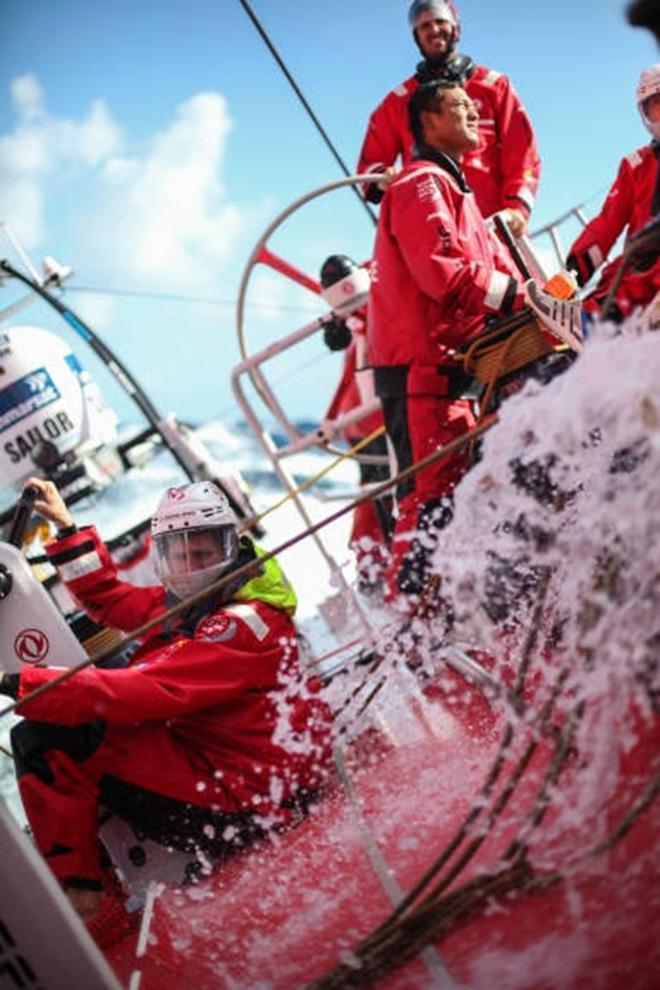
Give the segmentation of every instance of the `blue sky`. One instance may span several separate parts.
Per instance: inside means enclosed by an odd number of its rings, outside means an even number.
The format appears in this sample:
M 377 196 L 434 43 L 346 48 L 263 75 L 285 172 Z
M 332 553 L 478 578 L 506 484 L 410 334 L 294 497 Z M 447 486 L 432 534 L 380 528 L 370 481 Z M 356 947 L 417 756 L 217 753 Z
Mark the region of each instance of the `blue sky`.
M 238 361 L 233 304 L 241 272 L 257 237 L 280 210 L 314 187 L 340 177 L 337 168 L 237 0 L 170 0 L 99 3 L 77 0 L 0 0 L 3 59 L 0 71 L 0 220 L 8 221 L 36 259 L 51 254 L 76 269 L 71 287 L 111 289 L 111 295 L 70 290 L 66 298 L 115 348 L 161 408 L 192 421 L 236 416 L 229 386 L 229 370 Z M 626 25 L 623 0 L 558 0 L 521 6 L 518 0 L 459 0 L 463 52 L 511 77 L 534 122 L 545 170 L 532 227 L 544 224 L 582 200 L 592 213 L 612 181 L 621 156 L 646 142 L 648 136 L 637 115 L 633 97 L 640 70 L 659 59 L 652 35 Z M 406 24 L 407 3 L 396 0 L 304 5 L 296 0 L 253 0 L 252 5 L 347 163 L 354 165 L 369 113 L 386 92 L 412 72 L 418 56 Z M 313 275 L 329 253 L 342 252 L 361 260 L 370 255 L 374 228 L 351 193 L 342 190 L 305 209 L 278 232 L 270 247 Z M 319 312 L 313 297 L 263 269 L 250 282 L 247 337 L 252 350 L 298 327 Z M 319 416 L 331 394 L 340 361 L 318 346 L 293 357 L 274 372 L 292 416 Z M 47 310 L 33 306 L 20 320 L 60 329 Z M 77 342 L 76 349 L 114 401 L 113 388 Z M 114 294 L 118 291 L 183 296 L 189 301 Z M 0 304 L 10 301 L 11 290 L 3 290 Z

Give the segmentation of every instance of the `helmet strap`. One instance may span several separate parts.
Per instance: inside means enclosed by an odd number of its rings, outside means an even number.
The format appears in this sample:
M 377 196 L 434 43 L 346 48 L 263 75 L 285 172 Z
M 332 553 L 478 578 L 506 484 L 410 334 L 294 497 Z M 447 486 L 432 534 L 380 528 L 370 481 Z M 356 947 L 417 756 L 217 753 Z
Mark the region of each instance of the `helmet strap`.
M 230 575 L 235 571 L 247 564 L 258 558 L 253 543 L 246 535 L 240 537 L 239 548 L 239 552 L 236 558 L 228 568 L 224 572 L 223 577 Z M 258 574 L 263 572 L 263 566 L 248 577 L 242 576 L 232 581 L 228 581 L 219 592 L 217 603 L 221 605 L 226 604 L 233 599 L 236 593 L 241 587 Z
M 169 618 L 163 625 L 163 631 L 160 635 L 161 639 L 169 641 L 176 635 L 184 635 L 192 639 L 196 628 L 200 621 L 215 611 L 221 603 L 219 593 L 213 593 L 189 606 L 181 615 Z M 166 605 L 170 606 L 178 603 L 179 599 L 173 592 L 166 590 Z
M 229 580 L 220 590 L 211 593 L 193 604 L 178 617 L 174 617 L 165 623 L 162 638 L 168 640 L 175 634 L 182 634 L 192 637 L 199 622 L 212 613 L 220 606 L 228 604 L 233 598 L 238 590 L 258 573 L 263 573 L 263 567 L 248 577 L 242 576 L 233 581 Z M 229 576 L 233 572 L 256 559 L 257 555 L 252 542 L 247 536 L 240 536 L 239 552 L 236 558 L 221 575 L 223 579 Z M 166 590 L 166 603 L 175 604 L 180 600 L 171 591 Z

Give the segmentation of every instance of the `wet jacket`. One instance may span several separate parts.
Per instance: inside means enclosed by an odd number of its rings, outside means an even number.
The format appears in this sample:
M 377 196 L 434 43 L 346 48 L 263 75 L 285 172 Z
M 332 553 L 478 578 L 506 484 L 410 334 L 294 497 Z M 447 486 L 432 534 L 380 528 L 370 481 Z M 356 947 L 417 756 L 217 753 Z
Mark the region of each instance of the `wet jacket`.
M 487 314 L 505 315 L 522 304 L 522 285 L 504 248 L 484 222 L 460 169 L 449 156 L 424 148 L 419 150 L 420 158 L 410 163 L 388 187 L 381 207 L 375 245 L 369 308 L 369 357 L 374 366 L 411 365 L 432 370 L 449 358 L 449 352 L 482 329 Z
M 464 87 L 479 112 L 479 147 L 464 156 L 463 170 L 468 183 L 474 192 L 477 204 L 485 217 L 504 208 L 520 209 L 526 216 L 531 212 L 539 182 L 541 164 L 530 119 L 507 76 L 482 66 L 476 66 Z M 413 142 L 408 123 L 408 100 L 419 84 L 417 77 L 413 76 L 391 91 L 371 115 L 357 167 L 358 173 L 381 171 L 401 159 L 404 166 L 412 159 Z
M 579 281 L 583 285 L 607 257 L 618 238 L 625 231 L 628 238 L 646 225 L 660 209 L 660 196 L 658 174 L 658 155 L 660 150 L 657 145 L 647 145 L 628 155 L 621 161 L 616 178 L 598 215 L 590 221 L 571 247 L 566 263 L 577 269 Z M 627 315 L 634 307 L 647 304 L 660 289 L 660 259 L 654 265 L 640 273 L 629 267 L 625 273 L 616 295 L 616 300 L 622 315 Z M 621 264 L 621 258 L 617 257 L 602 270 L 598 285 L 594 292 L 594 302 L 603 300 Z
M 312 789 L 320 783 L 328 754 L 328 711 L 318 696 L 318 684 L 303 682 L 297 670 L 297 648 L 292 615 L 297 599 L 277 563 L 272 559 L 262 564 L 262 572 L 242 586 L 229 604 L 212 607 L 196 621 L 181 621 L 170 631 L 153 629 L 132 657 L 130 667 L 119 669 L 86 668 L 69 680 L 19 708 L 21 716 L 69 726 L 98 718 L 113 726 L 164 720 L 171 731 L 191 750 L 193 765 L 217 769 L 228 793 L 243 806 L 258 798 L 261 813 L 291 797 L 299 787 Z M 167 605 L 163 587 L 139 588 L 118 580 L 115 565 L 94 528 L 88 527 L 46 546 L 48 554 L 71 593 L 94 619 L 127 632 L 163 612 Z M 58 669 L 24 667 L 20 674 L 19 699 L 62 672 Z M 158 766 L 153 767 L 154 790 L 158 789 Z

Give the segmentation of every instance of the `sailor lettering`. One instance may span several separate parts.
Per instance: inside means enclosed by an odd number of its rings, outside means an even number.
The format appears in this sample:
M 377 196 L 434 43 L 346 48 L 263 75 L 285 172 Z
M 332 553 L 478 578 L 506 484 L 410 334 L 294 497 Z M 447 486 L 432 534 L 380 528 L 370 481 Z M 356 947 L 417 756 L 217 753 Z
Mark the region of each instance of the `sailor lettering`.
M 74 431 L 75 425 L 66 412 L 59 412 L 55 416 L 46 418 L 42 423 L 37 426 L 31 427 L 23 433 L 15 435 L 11 441 L 7 441 L 3 446 L 4 451 L 9 457 L 11 463 L 17 463 L 29 455 L 35 446 L 48 441 L 52 442 L 57 440 L 66 434 Z
M 421 202 L 430 201 L 435 201 L 438 199 L 439 195 L 437 184 L 433 177 L 429 176 L 425 176 L 418 181 L 416 186 L 418 198 Z

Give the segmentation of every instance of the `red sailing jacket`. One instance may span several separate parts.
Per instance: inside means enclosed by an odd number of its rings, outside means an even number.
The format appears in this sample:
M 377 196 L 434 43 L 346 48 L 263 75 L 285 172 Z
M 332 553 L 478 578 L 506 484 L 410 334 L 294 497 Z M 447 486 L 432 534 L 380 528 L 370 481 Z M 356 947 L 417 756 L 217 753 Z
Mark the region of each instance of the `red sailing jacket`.
M 295 602 L 295 597 L 275 562 L 269 560 L 262 575 L 243 586 L 242 593 L 254 583 L 254 596 L 222 606 L 199 621 L 191 636 L 175 629 L 169 640 L 152 632 L 133 656 L 129 668 L 117 669 L 88 668 L 19 708 L 22 716 L 69 726 L 99 718 L 114 726 L 165 720 L 169 729 L 189 751 L 191 767 L 220 772 L 229 810 L 236 810 L 236 801 L 265 814 L 276 809 L 300 787 L 313 788 L 319 785 L 328 755 L 329 713 L 317 695 L 319 685 L 302 683 L 297 671 L 297 652 L 294 625 L 285 607 L 276 607 L 262 598 Z M 95 619 L 127 632 L 162 612 L 166 606 L 163 587 L 139 588 L 118 580 L 115 565 L 95 530 L 88 526 L 73 535 L 49 544 L 47 550 L 72 594 Z M 24 667 L 19 678 L 19 699 L 61 673 L 61 669 Z M 158 766 L 153 767 L 154 790 L 158 790 Z M 206 804 L 204 793 L 191 799 L 200 805 Z M 276 587 L 278 575 L 284 587 Z
M 464 156 L 463 171 L 482 214 L 486 217 L 504 208 L 521 209 L 527 216 L 532 211 L 539 182 L 541 164 L 530 119 L 507 76 L 482 66 L 477 66 L 464 88 L 477 107 L 479 115 L 479 147 Z M 392 90 L 371 115 L 357 168 L 359 174 L 371 171 L 381 171 L 401 159 L 405 166 L 412 158 L 413 142 L 408 123 L 408 100 L 420 83 L 414 76 Z
M 584 271 L 592 271 L 602 264 L 624 229 L 628 238 L 652 220 L 652 203 L 658 177 L 658 159 L 652 145 L 647 145 L 630 154 L 621 161 L 617 176 L 605 200 L 600 213 L 591 220 L 573 244 L 568 254 L 576 257 L 579 267 Z M 648 271 L 637 272 L 630 268 L 626 270 L 616 294 L 616 301 L 623 315 L 627 315 L 633 308 L 648 304 L 660 289 L 660 258 Z M 619 256 L 604 268 L 594 293 L 594 301 L 604 298 L 621 263 Z
M 485 317 L 511 304 L 514 309 L 523 304 L 522 285 L 503 246 L 489 230 L 474 201 L 473 194 L 465 188 L 460 171 L 448 156 L 435 154 L 436 161 L 421 159 L 408 164 L 388 187 L 380 211 L 374 254 L 369 309 L 369 357 L 374 366 L 409 365 L 436 369 L 450 351 L 482 329 Z

